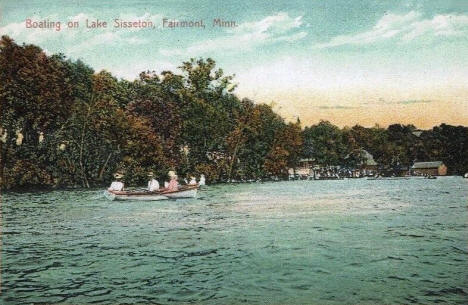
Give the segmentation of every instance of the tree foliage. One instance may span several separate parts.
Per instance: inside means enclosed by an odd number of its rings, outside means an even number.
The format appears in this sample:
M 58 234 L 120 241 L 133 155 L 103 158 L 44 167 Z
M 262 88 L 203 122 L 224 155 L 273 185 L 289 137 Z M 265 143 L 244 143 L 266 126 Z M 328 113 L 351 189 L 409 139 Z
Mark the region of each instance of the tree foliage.
M 393 168 L 410 167 L 414 162 L 435 161 L 443 161 L 451 174 L 462 174 L 468 171 L 468 128 L 463 126 L 453 126 L 442 124 L 430 130 L 422 131 L 418 130 L 412 125 L 392 124 L 387 129 L 376 126 L 368 128 L 357 125 L 350 128 L 346 127 L 341 129 L 327 122 L 321 122 L 316 125 L 304 128 L 304 157 L 315 159 L 320 165 L 342 165 L 354 167 L 362 161 L 362 149 L 372 154 L 375 160 L 381 168 Z
M 295 123 L 287 123 L 268 105 L 255 103 L 248 99 L 240 100 L 234 93 L 236 86 L 231 75 L 225 75 L 212 59 L 191 59 L 181 64 L 179 72 L 167 71 L 158 74 L 153 71 L 143 71 L 135 81 L 118 79 L 106 71 L 96 72 L 80 60 L 73 61 L 60 54 L 48 56 L 39 47 L 32 45 L 18 45 L 9 37 L 3 36 L 0 41 L 0 185 L 5 188 L 40 186 L 75 186 L 88 187 L 108 183 L 117 170 L 125 172 L 125 182 L 132 184 L 145 183 L 147 171 L 152 171 L 161 179 L 166 179 L 167 170 L 176 170 L 180 177 L 205 174 L 209 181 L 243 180 L 286 176 L 289 168 L 295 168 L 303 157 L 310 158 L 322 165 L 355 165 L 362 161 L 362 149 L 369 151 L 379 163 L 387 166 L 408 165 L 415 161 L 443 160 L 453 174 L 468 171 L 468 132 L 466 127 L 441 124 L 416 136 L 414 126 L 395 124 L 385 129 L 378 126 L 367 128 L 360 126 L 341 129 L 325 120 L 302 130 L 299 120 Z

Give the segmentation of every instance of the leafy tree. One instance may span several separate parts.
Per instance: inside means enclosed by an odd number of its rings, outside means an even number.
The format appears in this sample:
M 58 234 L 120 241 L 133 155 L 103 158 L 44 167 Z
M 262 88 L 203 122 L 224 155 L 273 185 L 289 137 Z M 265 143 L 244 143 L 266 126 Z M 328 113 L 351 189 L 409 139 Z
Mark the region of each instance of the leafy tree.
M 427 131 L 421 134 L 422 145 L 425 151 L 423 155 L 429 160 L 441 160 L 446 164 L 449 170 L 449 173 L 458 174 L 462 174 L 468 171 L 468 128 L 463 126 L 453 126 L 445 124 L 440 124 L 442 125 L 434 127 L 431 131 Z
M 22 164 L 28 163 L 33 165 L 46 173 L 44 161 L 51 161 L 43 158 L 44 149 L 38 149 L 40 137 L 49 137 L 70 114 L 73 98 L 72 81 L 67 77 L 67 72 L 64 64 L 60 57 L 49 57 L 38 47 L 31 45 L 17 45 L 13 40 L 6 36 L 2 36 L 0 43 L 0 113 L 2 134 L 5 134 L 5 141 L 0 144 L 1 157 L 0 176 L 4 185 L 6 169 L 11 169 L 7 172 L 13 176 L 17 177 L 16 169 L 25 168 Z M 19 136 L 23 141 L 16 142 Z M 49 174 L 45 180 L 51 180 Z
M 290 123 L 284 126 L 277 131 L 274 142 L 265 160 L 265 170 L 272 175 L 279 177 L 284 177 L 288 175 L 288 168 L 295 168 L 298 164 L 299 161 L 303 143 L 302 135 L 302 131 L 299 120 L 295 123 Z
M 275 113 L 273 111 L 270 106 L 263 104 L 258 105 L 251 105 L 251 115 L 243 131 L 245 137 L 245 142 L 242 148 L 238 153 L 239 159 L 238 169 L 240 178 L 246 179 L 253 178 L 261 178 L 266 176 L 267 174 L 265 170 L 265 159 L 271 150 L 273 144 L 278 130 L 284 126 L 284 122 L 282 118 Z M 248 108 L 249 107 L 248 102 L 246 102 Z
M 209 162 L 209 153 L 224 150 L 225 138 L 234 127 L 236 120 L 234 112 L 236 108 L 240 107 L 239 101 L 231 93 L 235 86 L 231 82 L 233 76 L 224 76 L 222 69 L 215 70 L 216 64 L 212 59 L 208 58 L 206 61 L 202 59 L 196 60 L 192 59 L 188 62 L 184 62 L 181 68 L 183 77 L 184 89 L 181 93 L 183 102 L 182 115 L 183 124 L 182 129 L 182 139 L 184 147 L 188 147 L 188 157 L 190 161 L 190 168 L 194 168 L 196 164 Z
M 317 163 L 326 166 L 331 166 L 340 165 L 347 155 L 345 140 L 343 140 L 343 132 L 336 126 L 327 121 L 320 121 L 320 123 L 304 129 L 303 135 L 304 139 L 304 146 L 303 150 L 304 157 L 315 159 Z
M 192 59 L 182 63 L 179 74 L 168 70 L 158 74 L 152 71 L 143 71 L 137 81 L 119 80 L 106 71 L 97 73 L 83 62 L 66 59 L 62 54 L 47 56 L 39 47 L 32 45 L 17 45 L 10 37 L 2 36 L 0 44 L 0 185 L 5 188 L 40 186 L 90 186 L 108 183 L 116 169 L 126 171 L 125 182 L 135 185 L 145 183 L 147 171 L 152 171 L 163 180 L 168 170 L 176 170 L 180 176 L 204 173 L 209 181 L 230 181 L 234 179 L 255 179 L 274 176 L 286 176 L 289 168 L 297 166 L 300 157 L 312 158 L 322 165 L 337 165 L 358 166 L 365 158 L 363 150 L 369 151 L 381 166 L 387 168 L 410 165 L 415 161 L 443 160 L 452 174 L 468 172 L 468 127 L 443 125 L 419 133 L 413 125 L 392 124 L 387 129 L 377 126 L 366 128 L 358 125 L 341 129 L 325 120 L 302 130 L 299 122 L 286 124 L 270 105 L 257 104 L 247 99 L 240 100 L 234 93 L 236 86 L 231 75 L 225 75 L 212 59 Z
M 181 161 L 182 156 L 180 151 L 182 144 L 181 136 L 182 130 L 182 101 L 183 87 L 182 78 L 167 72 L 163 74 L 162 79 L 154 73 L 145 72 L 140 74 L 140 79 L 134 83 L 135 96 L 133 101 L 128 104 L 127 109 L 128 113 L 135 116 L 145 118 L 154 132 L 162 143 L 164 155 L 169 163 L 169 167 L 175 168 Z

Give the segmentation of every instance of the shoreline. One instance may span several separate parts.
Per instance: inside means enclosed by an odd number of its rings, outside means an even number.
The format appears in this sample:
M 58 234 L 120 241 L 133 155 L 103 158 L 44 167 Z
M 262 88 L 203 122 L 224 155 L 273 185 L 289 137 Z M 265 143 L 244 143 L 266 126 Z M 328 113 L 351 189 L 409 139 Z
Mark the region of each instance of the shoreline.
M 400 180 L 427 179 L 421 176 L 407 176 L 405 177 L 381 177 L 384 179 L 376 179 L 372 177 L 346 177 L 338 179 L 279 179 L 281 180 L 268 179 L 257 181 L 249 181 L 217 182 L 208 184 L 203 187 L 209 186 L 241 184 L 255 184 L 288 182 L 311 181 L 331 181 L 362 180 L 377 181 Z M 100 190 L 105 191 L 109 185 L 93 185 L 88 188 L 80 186 L 72 187 L 68 186 L 54 187 L 50 186 L 48 187 L 44 186 L 44 187 L 39 186 L 15 188 L 6 190 L 0 190 L 0 196 L 4 194 L 19 193 L 23 194 L 26 193 L 44 193 L 56 191 L 87 191 Z M 436 176 L 437 178 L 452 177 L 459 177 L 465 179 L 462 175 L 446 175 L 444 176 Z M 139 185 L 132 185 L 127 187 L 128 189 L 141 188 L 145 188 L 145 186 Z M 391 179 L 396 178 L 398 179 Z

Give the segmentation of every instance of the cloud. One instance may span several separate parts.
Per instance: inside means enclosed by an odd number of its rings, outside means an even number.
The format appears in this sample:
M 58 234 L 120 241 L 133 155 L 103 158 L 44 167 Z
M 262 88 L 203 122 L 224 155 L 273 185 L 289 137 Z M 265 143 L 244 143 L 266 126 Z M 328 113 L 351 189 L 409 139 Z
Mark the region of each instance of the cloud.
M 308 33 L 303 31 L 296 33 L 289 36 L 278 37 L 276 40 L 276 41 L 280 41 L 293 42 L 299 40 L 300 40 L 306 37 Z
M 410 30 L 401 38 L 406 41 L 410 41 L 422 35 L 431 34 L 435 36 L 463 36 L 468 34 L 468 15 L 437 15 L 430 19 L 422 20 L 415 22 L 410 25 Z
M 434 37 L 441 36 L 462 36 L 468 34 L 468 16 L 451 14 L 443 15 L 436 15 L 429 19 L 423 19 L 421 13 L 415 11 L 411 11 L 405 14 L 386 14 L 378 20 L 376 24 L 370 30 L 355 34 L 337 36 L 333 38 L 328 42 L 316 44 L 314 48 L 329 48 L 347 45 L 363 45 L 391 39 L 397 39 L 403 42 L 408 42 L 425 35 L 429 35 Z
M 433 103 L 434 101 L 435 100 L 419 99 L 398 100 L 397 101 L 393 100 L 387 100 L 383 98 L 377 98 L 379 99 L 363 102 L 360 104 L 365 105 L 403 105 L 420 104 L 424 104 Z
M 111 45 L 124 44 L 139 45 L 144 44 L 148 42 L 148 40 L 143 38 L 137 38 L 139 37 L 125 35 L 123 31 L 113 32 L 105 31 L 107 32 L 100 33 L 94 36 L 89 39 L 83 41 L 70 47 L 66 49 L 67 54 L 73 55 L 96 47 L 100 45 Z
M 183 54 L 199 55 L 216 51 L 223 51 L 235 49 L 250 50 L 261 45 L 279 42 L 293 42 L 307 37 L 307 32 L 303 31 L 297 31 L 303 26 L 302 16 L 294 17 L 290 17 L 288 13 L 280 12 L 274 15 L 266 17 L 258 21 L 242 23 L 237 27 L 226 30 L 225 36 L 209 40 L 202 41 L 191 45 L 184 50 L 163 49 L 159 52 L 164 55 L 185 55 Z
M 361 102 L 362 105 L 385 105 L 393 103 L 389 101 L 388 101 L 381 97 L 377 99 L 377 98 L 374 99 Z
M 302 24 L 302 15 L 295 18 L 291 18 L 288 13 L 280 12 L 275 15 L 268 16 L 261 20 L 253 22 L 247 22 L 240 25 L 239 27 L 231 31 L 239 33 L 248 33 L 283 34 L 294 28 L 299 28 Z
M 434 101 L 430 100 L 402 100 L 404 101 L 399 101 L 395 104 L 402 104 L 406 105 L 411 104 L 419 104 L 424 103 L 424 104 L 428 103 L 432 103 Z
M 355 109 L 360 107 L 345 106 L 341 105 L 330 106 L 323 105 L 321 105 L 323 106 L 318 106 L 319 109 Z

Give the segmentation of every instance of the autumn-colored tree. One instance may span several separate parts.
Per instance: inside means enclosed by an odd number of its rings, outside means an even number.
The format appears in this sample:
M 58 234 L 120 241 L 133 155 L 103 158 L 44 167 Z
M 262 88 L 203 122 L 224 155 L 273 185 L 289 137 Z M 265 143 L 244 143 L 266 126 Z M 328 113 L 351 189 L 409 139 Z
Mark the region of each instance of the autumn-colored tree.
M 158 136 L 163 146 L 163 151 L 169 167 L 175 168 L 181 161 L 182 155 L 180 150 L 182 145 L 181 136 L 182 123 L 181 110 L 182 104 L 180 95 L 183 87 L 181 78 L 169 72 L 165 72 L 161 77 L 152 72 L 142 72 L 140 78 L 134 84 L 135 95 L 133 100 L 128 104 L 127 109 L 128 113 L 135 116 L 145 118 L 154 134 Z
M 1 133 L 5 140 L 0 142 L 0 153 L 1 159 L 0 174 L 1 184 L 9 185 L 18 183 L 4 181 L 7 168 L 9 175 L 18 176 L 14 169 L 25 168 L 21 164 L 32 164 L 46 173 L 45 165 L 51 161 L 45 159 L 44 150 L 40 148 L 40 141 L 50 136 L 70 114 L 71 107 L 73 103 L 72 81 L 66 77 L 67 72 L 63 63 L 59 57 L 49 57 L 38 47 L 31 45 L 17 45 L 13 40 L 6 36 L 2 36 L 0 43 L 0 123 Z M 47 180 L 52 180 L 51 176 L 47 174 Z M 16 178 L 22 181 L 26 179 Z
M 212 59 L 191 59 L 180 66 L 180 72 L 166 71 L 159 74 L 145 70 L 136 81 L 119 80 L 106 71 L 97 73 L 83 62 L 70 60 L 61 54 L 48 56 L 39 47 L 32 45 L 17 45 L 10 37 L 2 36 L 0 44 L 0 186 L 6 188 L 40 186 L 76 186 L 89 187 L 108 183 L 116 170 L 126 171 L 125 182 L 134 185 L 145 183 L 147 171 L 153 171 L 162 180 L 169 170 L 176 170 L 180 176 L 205 174 L 210 182 L 286 176 L 289 168 L 296 167 L 301 157 L 311 158 L 321 165 L 342 165 L 353 167 L 363 163 L 363 150 L 370 152 L 381 167 L 409 166 L 414 161 L 443 160 L 452 174 L 468 172 L 468 127 L 443 124 L 427 131 L 419 131 L 412 125 L 393 124 L 386 129 L 379 126 L 368 128 L 357 125 L 341 129 L 326 121 L 301 129 L 300 122 L 286 124 L 270 105 L 256 103 L 247 99 L 240 100 L 234 93 L 236 86 L 231 75 L 225 75 Z
M 288 175 L 288 169 L 297 167 L 300 157 L 303 144 L 302 133 L 299 120 L 295 123 L 290 123 L 284 126 L 277 131 L 273 145 L 265 160 L 265 168 L 266 172 L 274 176 L 280 177 L 284 177 Z

